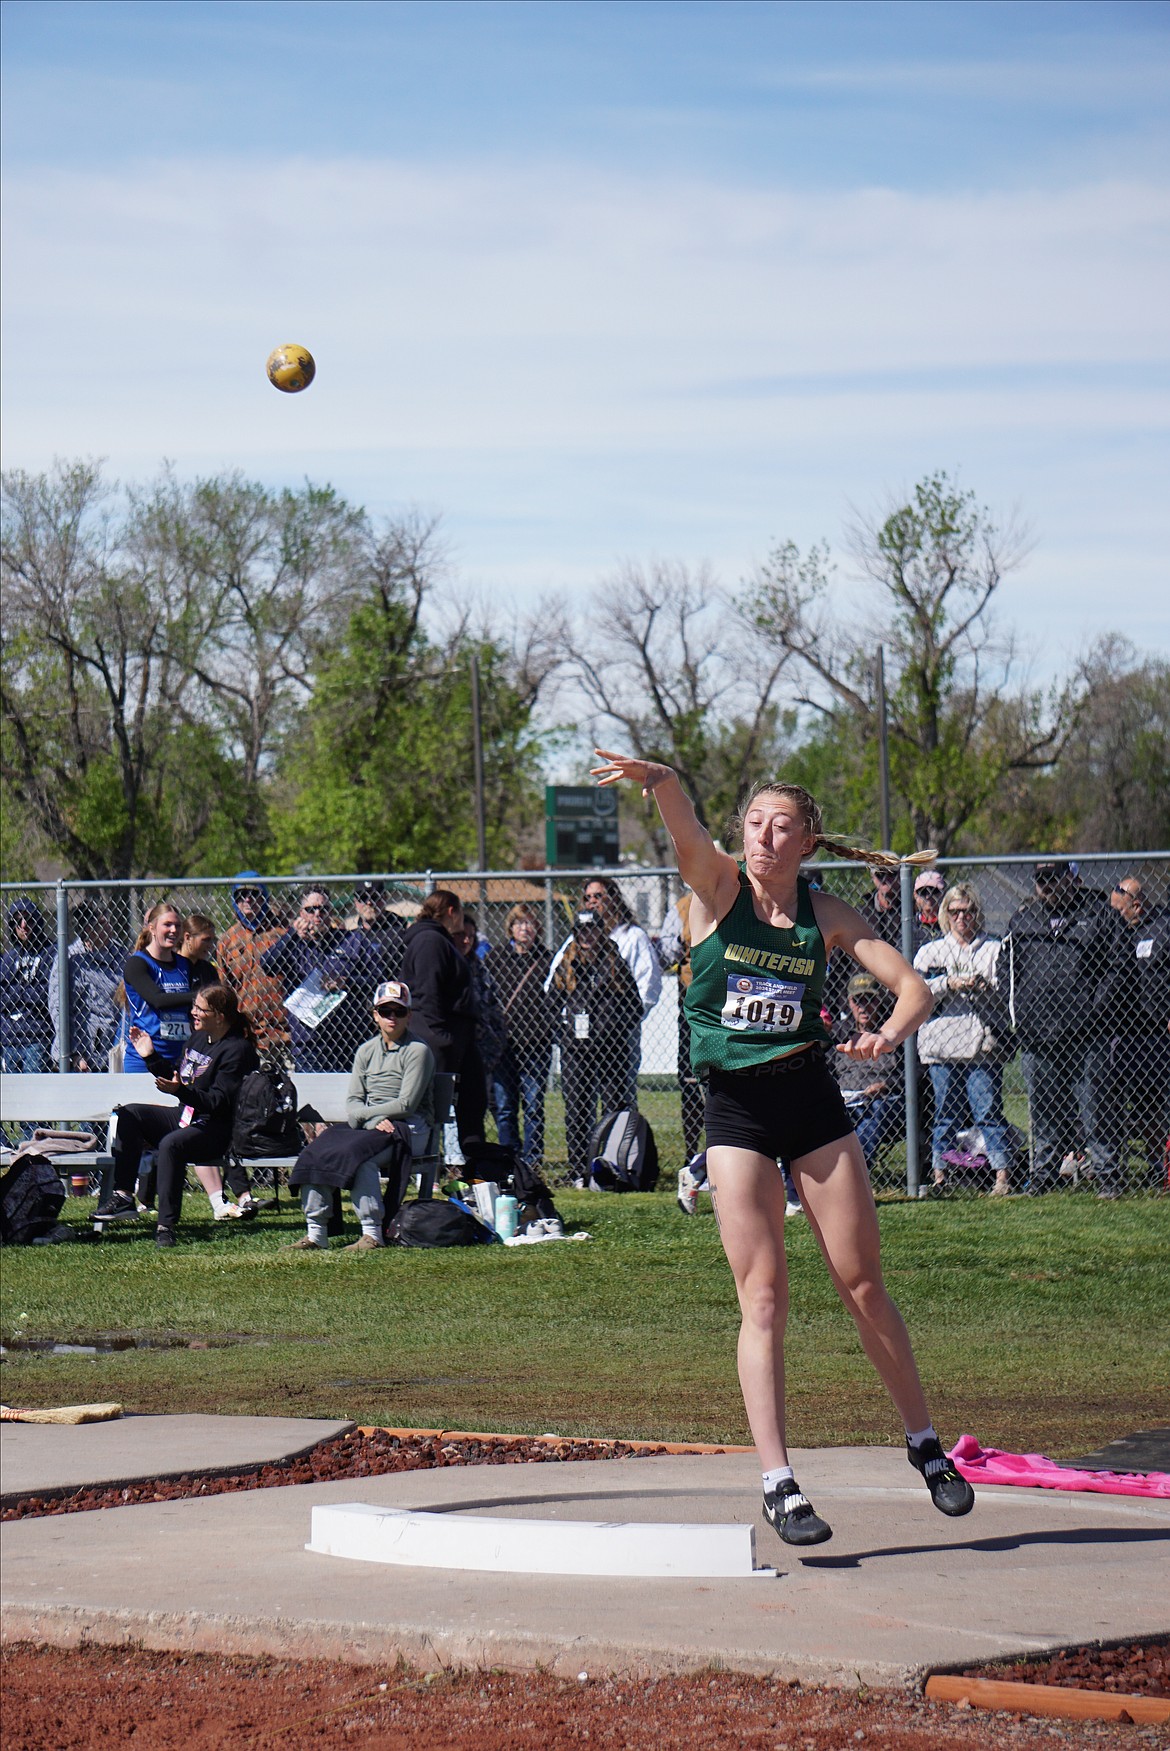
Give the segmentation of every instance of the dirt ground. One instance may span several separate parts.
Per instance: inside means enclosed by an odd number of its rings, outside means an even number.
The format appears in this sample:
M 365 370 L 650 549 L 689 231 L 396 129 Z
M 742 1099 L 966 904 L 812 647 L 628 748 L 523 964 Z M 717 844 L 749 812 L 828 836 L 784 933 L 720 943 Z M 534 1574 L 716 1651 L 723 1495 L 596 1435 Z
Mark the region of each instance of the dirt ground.
M 589 1674 L 574 1682 L 545 1673 L 435 1672 L 205 1655 L 193 1656 L 90 1646 L 69 1650 L 14 1644 L 5 1650 L 0 1681 L 4 1751 L 82 1751 L 90 1747 L 132 1746 L 141 1751 L 190 1751 L 220 1746 L 262 1751 L 330 1743 L 363 1747 L 363 1751 L 506 1751 L 591 1745 L 679 1750 L 816 1751 L 858 1746 L 894 1751 L 962 1751 L 963 1747 L 1074 1748 L 1079 1751 L 1168 1743 L 1160 1728 L 1033 1720 L 859 1688 L 855 1694 L 721 1672 L 641 1681 Z M 92 1487 L 49 1498 L 30 1496 L 5 1504 L 3 1519 L 77 1512 L 185 1497 L 453 1465 L 539 1463 L 634 1457 L 640 1452 L 620 1442 L 496 1441 L 356 1431 L 321 1444 L 304 1456 L 238 1473 L 156 1480 L 127 1488 Z M 971 1668 L 974 1674 L 1157 1696 L 1170 1695 L 1170 1641 L 1111 1650 L 1079 1649 L 1027 1666 Z
M 0 1680 L 4 1751 L 88 1751 L 94 1747 L 134 1747 L 134 1751 L 280 1751 L 326 1745 L 361 1746 L 363 1751 L 534 1751 L 579 1746 L 644 1747 L 659 1751 L 854 1751 L 961 1751 L 1002 1746 L 1007 1751 L 1116 1751 L 1166 1743 L 1163 1730 L 1108 1723 L 1037 1720 L 867 1691 L 847 1693 L 719 1672 L 643 1681 L 588 1675 L 576 1681 L 541 1674 L 470 1671 L 424 1674 L 407 1669 L 169 1654 L 91 1646 L 69 1650 L 14 1644 L 6 1650 Z

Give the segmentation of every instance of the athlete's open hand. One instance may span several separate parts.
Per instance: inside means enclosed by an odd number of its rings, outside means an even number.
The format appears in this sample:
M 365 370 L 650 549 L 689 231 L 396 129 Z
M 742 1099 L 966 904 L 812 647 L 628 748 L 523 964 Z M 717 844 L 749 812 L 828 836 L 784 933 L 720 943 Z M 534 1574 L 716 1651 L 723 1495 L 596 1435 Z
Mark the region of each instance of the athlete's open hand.
M 597 778 L 599 786 L 613 785 L 625 778 L 641 786 L 643 797 L 649 797 L 657 786 L 675 775 L 672 768 L 663 764 L 646 761 L 597 748 L 594 753 L 606 764 L 591 770 L 591 775 Z
M 896 1043 L 880 1032 L 865 1032 L 853 1036 L 850 1040 L 837 1046 L 836 1050 L 845 1057 L 855 1061 L 869 1061 L 890 1053 L 896 1050 Z

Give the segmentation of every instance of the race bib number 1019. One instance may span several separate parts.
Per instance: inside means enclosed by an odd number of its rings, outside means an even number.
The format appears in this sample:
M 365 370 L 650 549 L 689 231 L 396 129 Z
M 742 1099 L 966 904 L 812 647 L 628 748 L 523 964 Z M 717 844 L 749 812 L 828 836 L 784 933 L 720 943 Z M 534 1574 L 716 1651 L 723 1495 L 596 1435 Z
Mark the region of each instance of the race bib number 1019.
M 728 976 L 726 1000 L 721 1015 L 722 1026 L 732 1030 L 776 1035 L 796 1032 L 800 1024 L 805 984 L 762 977 L 736 974 Z

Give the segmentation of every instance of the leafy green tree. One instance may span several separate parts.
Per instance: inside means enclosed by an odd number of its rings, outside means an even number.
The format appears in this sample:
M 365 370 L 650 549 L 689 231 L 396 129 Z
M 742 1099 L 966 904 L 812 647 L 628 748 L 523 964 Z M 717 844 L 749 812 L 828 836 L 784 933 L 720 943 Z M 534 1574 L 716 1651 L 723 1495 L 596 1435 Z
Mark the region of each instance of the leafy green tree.
M 1084 711 L 1086 692 L 1081 678 L 1047 696 L 1017 682 L 1014 649 L 992 624 L 991 606 L 1004 576 L 1025 557 L 1019 533 L 999 530 L 971 493 L 960 490 L 941 472 L 918 483 L 909 500 L 877 524 L 859 524 L 852 532 L 852 551 L 863 575 L 876 590 L 870 623 L 845 616 L 834 604 L 830 552 L 816 546 L 804 557 L 792 542 L 779 547 L 745 591 L 744 605 L 768 646 L 793 659 L 802 684 L 798 703 L 826 726 L 837 749 L 856 743 L 851 769 L 876 776 L 877 709 L 873 662 L 879 643 L 886 647 L 891 790 L 901 817 L 893 836 L 899 849 L 932 845 L 944 853 L 961 848 L 964 829 L 1011 775 L 1035 773 L 1055 765 Z
M 184 656 L 187 639 L 183 609 L 133 539 L 95 464 L 60 464 L 47 476 L 14 473 L 4 477 L 5 521 L 2 556 L 6 609 L 2 670 L 3 726 L 0 767 L 7 799 L 15 803 L 30 846 L 64 857 L 75 874 L 90 878 L 131 875 L 152 865 L 184 874 L 201 843 L 231 838 L 230 770 L 194 709 L 193 684 Z
M 525 654 L 459 627 L 443 643 L 428 635 L 421 620 L 428 575 L 417 566 L 404 570 L 388 563 L 334 646 L 320 653 L 313 676 L 313 695 L 281 761 L 272 815 L 277 859 L 283 868 L 307 864 L 353 871 L 475 867 L 476 844 L 470 655 L 478 656 L 484 753 L 485 821 L 489 864 L 512 863 L 524 822 L 539 810 L 542 739 L 532 716 L 545 670 L 526 666 Z
M 1170 664 L 1159 658 L 1139 659 L 1132 645 L 1115 634 L 1099 639 L 1082 665 L 1087 699 L 1058 764 L 1050 772 L 1017 774 L 990 799 L 975 823 L 988 843 L 1008 850 L 1044 847 L 1054 850 L 1113 851 L 1162 849 L 1170 844 L 1170 793 L 1165 778 L 1170 766 Z

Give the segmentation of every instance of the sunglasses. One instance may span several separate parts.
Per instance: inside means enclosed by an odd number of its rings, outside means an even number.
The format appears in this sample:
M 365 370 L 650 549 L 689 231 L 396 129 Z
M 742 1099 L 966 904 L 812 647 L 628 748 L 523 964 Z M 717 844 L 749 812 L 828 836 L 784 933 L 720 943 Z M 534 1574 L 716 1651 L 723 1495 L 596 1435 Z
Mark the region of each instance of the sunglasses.
M 403 1007 L 392 1005 L 378 1006 L 375 1013 L 380 1016 L 386 1018 L 399 1018 L 408 1015 L 409 1011 Z
M 307 914 L 320 914 L 329 910 L 328 906 L 320 905 L 306 905 L 302 905 L 302 911 Z
M 962 916 L 973 916 L 976 912 L 976 908 L 971 906 L 962 906 L 952 905 L 949 909 L 949 914 L 951 917 Z
M 250 890 L 241 890 L 235 895 L 237 902 L 246 900 L 253 901 L 258 901 L 261 897 L 256 891 Z

